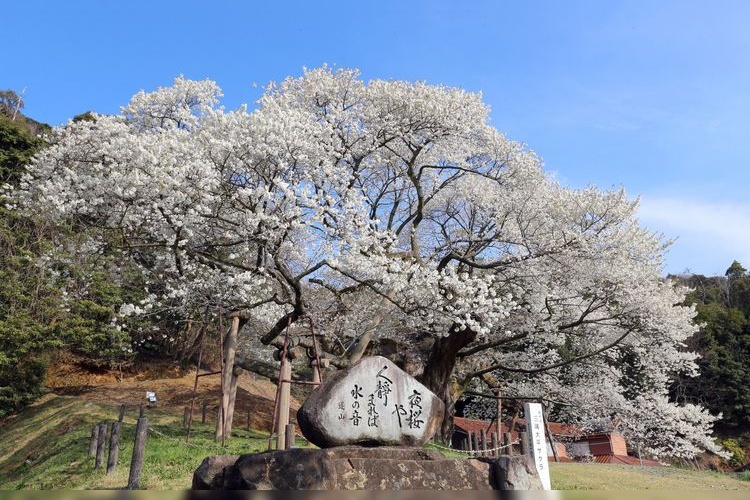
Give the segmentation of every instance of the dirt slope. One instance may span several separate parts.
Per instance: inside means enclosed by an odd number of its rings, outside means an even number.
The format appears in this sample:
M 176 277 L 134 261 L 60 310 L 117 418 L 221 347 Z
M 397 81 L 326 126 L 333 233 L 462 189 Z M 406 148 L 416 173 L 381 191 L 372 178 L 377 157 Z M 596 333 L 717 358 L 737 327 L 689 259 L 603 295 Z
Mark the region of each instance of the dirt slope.
M 145 403 L 146 391 L 154 391 L 157 395 L 159 408 L 179 410 L 189 407 L 195 380 L 195 369 L 186 369 L 168 361 L 155 361 L 141 364 L 122 373 L 115 371 L 93 372 L 83 366 L 80 359 L 70 355 L 62 355 L 51 364 L 44 384 L 55 393 L 63 395 L 74 395 L 88 401 L 107 404 L 123 404 L 134 407 Z M 260 430 L 270 430 L 276 386 L 267 379 L 245 372 L 239 378 L 235 412 L 235 425 L 245 425 L 248 411 L 251 415 L 251 427 Z M 205 400 L 209 412 L 217 412 L 220 398 L 220 378 L 218 374 L 200 377 L 196 394 L 195 414 L 199 414 Z M 299 403 L 292 398 L 292 415 L 296 414 Z

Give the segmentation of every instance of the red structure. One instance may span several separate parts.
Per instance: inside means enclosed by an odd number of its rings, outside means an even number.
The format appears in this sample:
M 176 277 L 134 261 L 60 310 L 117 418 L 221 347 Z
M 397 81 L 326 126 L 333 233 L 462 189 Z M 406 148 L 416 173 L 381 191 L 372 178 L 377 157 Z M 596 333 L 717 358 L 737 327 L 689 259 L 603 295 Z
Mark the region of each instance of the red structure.
M 625 437 L 616 432 L 585 433 L 578 427 L 568 424 L 549 422 L 548 426 L 553 438 L 558 457 L 561 462 L 584 461 L 590 461 L 598 463 L 609 463 L 635 465 L 660 466 L 659 462 L 652 460 L 642 459 L 628 455 L 627 444 Z M 465 449 L 466 438 L 470 435 L 478 436 L 483 429 L 488 437 L 497 430 L 496 423 L 486 420 L 482 420 L 454 417 L 454 428 L 451 445 L 456 449 Z M 512 441 L 519 441 L 521 432 L 526 432 L 526 425 L 524 419 L 517 419 L 514 431 L 510 433 Z M 510 432 L 508 422 L 503 422 L 501 432 L 506 433 Z M 554 457 L 549 441 L 547 444 L 549 459 L 554 461 Z M 520 446 L 513 446 L 513 453 L 520 453 Z

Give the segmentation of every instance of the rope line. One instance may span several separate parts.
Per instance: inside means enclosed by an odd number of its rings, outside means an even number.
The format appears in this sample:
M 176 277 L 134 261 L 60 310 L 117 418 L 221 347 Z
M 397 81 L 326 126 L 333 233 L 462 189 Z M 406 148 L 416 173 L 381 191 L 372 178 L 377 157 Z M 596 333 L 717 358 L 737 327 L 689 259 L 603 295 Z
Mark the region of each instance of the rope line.
M 508 444 L 492 448 L 477 450 L 462 450 L 444 446 L 435 443 L 431 443 L 431 445 L 444 450 L 470 455 L 482 455 L 512 447 L 512 446 L 520 443 L 519 439 Z
M 508 444 L 484 450 L 462 450 L 444 446 L 432 442 L 430 445 L 440 449 L 457 453 L 464 454 L 471 456 L 480 456 L 509 448 L 520 443 L 519 439 Z M 190 442 L 185 442 L 183 439 L 170 436 L 163 433 L 150 426 L 149 425 L 148 430 L 162 437 L 186 446 L 208 450 L 214 450 L 222 445 L 218 444 L 213 446 L 202 445 Z M 271 439 L 278 437 L 279 433 L 275 433 L 270 436 Z M 264 440 L 268 439 L 264 437 L 255 439 Z

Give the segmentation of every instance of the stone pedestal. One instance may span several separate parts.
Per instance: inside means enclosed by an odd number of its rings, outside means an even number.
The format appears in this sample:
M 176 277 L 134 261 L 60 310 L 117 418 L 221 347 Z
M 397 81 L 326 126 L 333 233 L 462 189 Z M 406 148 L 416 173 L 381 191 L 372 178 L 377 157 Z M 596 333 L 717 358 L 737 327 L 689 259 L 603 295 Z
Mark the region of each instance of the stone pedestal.
M 237 456 L 208 457 L 194 473 L 193 489 L 234 490 L 480 490 L 507 489 L 542 489 L 541 483 L 532 462 L 525 456 L 504 456 L 497 459 L 448 459 L 438 452 L 416 448 L 392 447 L 370 448 L 348 446 L 323 449 L 292 449 Z

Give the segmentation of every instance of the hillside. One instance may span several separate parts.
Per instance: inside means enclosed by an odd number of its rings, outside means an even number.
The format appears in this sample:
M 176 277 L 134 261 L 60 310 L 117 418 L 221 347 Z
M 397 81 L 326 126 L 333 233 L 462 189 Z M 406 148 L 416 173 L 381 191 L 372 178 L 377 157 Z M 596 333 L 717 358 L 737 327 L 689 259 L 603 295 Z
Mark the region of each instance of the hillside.
M 239 379 L 233 437 L 222 446 L 214 441 L 215 424 L 220 392 L 218 376 L 201 377 L 198 387 L 191 440 L 186 444 L 183 423 L 184 408 L 190 405 L 195 373 L 168 362 L 155 362 L 121 374 L 110 372 L 92 373 L 82 368 L 73 356 L 63 356 L 52 364 L 47 376 L 46 385 L 50 392 L 21 412 L 0 422 L 0 489 L 59 489 L 122 488 L 126 483 L 139 404 L 144 403 L 146 390 L 155 391 L 159 400 L 157 407 L 144 409 L 150 426 L 142 486 L 147 489 L 183 489 L 189 487 L 192 472 L 207 455 L 227 453 L 236 454 L 266 449 L 276 386 L 267 380 L 254 380 L 252 375 L 244 374 Z M 92 426 L 100 422 L 116 420 L 120 407 L 127 406 L 121 441 L 120 464 L 115 474 L 108 476 L 93 469 L 94 459 L 86 456 Z M 205 400 L 208 408 L 206 424 L 200 423 L 202 405 Z M 299 404 L 293 400 L 292 407 L 295 411 Z M 248 411 L 251 417 L 249 429 L 247 419 Z

